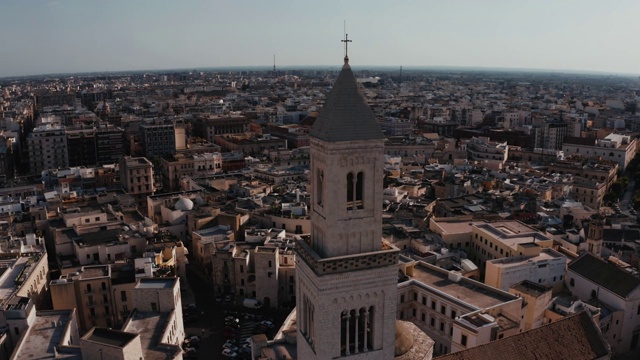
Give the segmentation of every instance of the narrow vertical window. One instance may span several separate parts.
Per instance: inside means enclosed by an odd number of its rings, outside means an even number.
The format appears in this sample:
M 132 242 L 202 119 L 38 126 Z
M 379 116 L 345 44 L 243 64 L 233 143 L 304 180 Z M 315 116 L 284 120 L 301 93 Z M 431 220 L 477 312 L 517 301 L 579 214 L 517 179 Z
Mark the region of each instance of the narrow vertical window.
M 318 169 L 316 171 L 316 200 L 317 204 L 322 206 L 323 204 L 323 179 L 324 175 L 322 170 Z
M 362 209 L 363 207 L 363 188 L 364 184 L 363 177 L 363 172 L 359 172 L 357 175 L 357 180 L 355 186 L 356 190 L 356 204 L 355 204 L 358 209 Z
M 353 208 L 354 196 L 354 178 L 353 173 L 348 173 L 347 176 L 347 206 L 348 210 Z

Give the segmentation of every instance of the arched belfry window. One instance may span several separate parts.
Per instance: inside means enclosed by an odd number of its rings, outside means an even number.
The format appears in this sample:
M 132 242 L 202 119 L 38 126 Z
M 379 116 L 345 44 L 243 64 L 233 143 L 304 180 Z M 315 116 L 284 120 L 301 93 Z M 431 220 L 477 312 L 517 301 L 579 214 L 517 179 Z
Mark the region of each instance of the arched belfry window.
M 347 208 L 350 210 L 359 209 L 363 209 L 363 193 L 364 177 L 363 172 L 359 172 L 356 176 L 351 172 L 347 174 Z
M 322 170 L 317 168 L 316 173 L 316 200 L 317 204 L 322 206 L 323 204 L 323 184 L 324 174 Z

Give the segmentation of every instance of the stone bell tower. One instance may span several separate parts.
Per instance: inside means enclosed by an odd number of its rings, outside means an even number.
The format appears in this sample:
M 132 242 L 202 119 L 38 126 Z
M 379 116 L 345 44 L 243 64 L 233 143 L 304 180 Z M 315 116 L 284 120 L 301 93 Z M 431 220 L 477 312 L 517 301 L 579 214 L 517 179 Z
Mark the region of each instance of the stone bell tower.
M 297 283 L 296 306 L 298 335 L 297 350 L 299 359 L 332 359 L 346 357 L 353 359 L 389 359 L 394 358 L 398 249 L 382 241 L 382 210 L 384 137 L 380 127 L 360 91 L 346 55 L 344 65 L 310 133 L 311 171 L 311 217 L 312 229 L 310 241 L 298 244 L 296 261 Z
M 603 242 L 603 222 L 601 214 L 594 214 L 591 218 L 588 226 L 588 230 L 586 235 L 586 239 L 589 252 L 599 257 L 601 256 L 601 250 Z

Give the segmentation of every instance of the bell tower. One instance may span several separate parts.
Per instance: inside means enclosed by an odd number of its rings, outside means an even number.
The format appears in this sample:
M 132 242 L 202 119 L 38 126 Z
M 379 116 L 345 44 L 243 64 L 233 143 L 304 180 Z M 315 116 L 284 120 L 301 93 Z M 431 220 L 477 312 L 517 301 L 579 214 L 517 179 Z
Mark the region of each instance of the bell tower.
M 298 243 L 296 262 L 297 283 L 296 306 L 298 331 L 297 350 L 299 359 L 333 359 L 357 355 L 356 359 L 388 359 L 394 357 L 398 249 L 382 240 L 382 210 L 384 137 L 380 127 L 360 91 L 350 66 L 346 47 L 350 41 L 345 34 L 345 54 L 344 65 L 310 133 L 311 171 L 311 217 L 312 229 L 310 241 Z
M 603 240 L 603 222 L 602 218 L 600 214 L 594 214 L 591 218 L 588 227 L 588 232 L 586 237 L 588 249 L 588 253 L 589 252 L 599 257 L 601 256 L 601 251 Z

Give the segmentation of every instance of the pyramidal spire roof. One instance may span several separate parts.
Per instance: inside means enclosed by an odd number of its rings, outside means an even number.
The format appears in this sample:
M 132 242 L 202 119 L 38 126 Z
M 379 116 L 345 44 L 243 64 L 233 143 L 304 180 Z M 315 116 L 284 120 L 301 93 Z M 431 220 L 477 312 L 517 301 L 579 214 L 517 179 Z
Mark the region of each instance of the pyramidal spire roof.
M 345 56 L 345 63 L 332 89 L 328 95 L 325 104 L 311 130 L 310 135 L 321 140 L 333 142 L 334 141 L 371 140 L 384 138 L 381 128 L 360 90 L 350 66 L 348 57 Z

